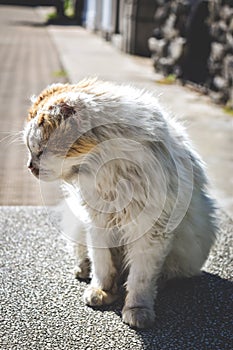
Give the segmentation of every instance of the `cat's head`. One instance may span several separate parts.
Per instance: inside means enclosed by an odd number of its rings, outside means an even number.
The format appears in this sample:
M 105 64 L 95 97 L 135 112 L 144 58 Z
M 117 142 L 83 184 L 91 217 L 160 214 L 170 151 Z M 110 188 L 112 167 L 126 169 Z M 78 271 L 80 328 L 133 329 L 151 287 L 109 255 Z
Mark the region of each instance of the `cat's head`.
M 33 175 L 45 181 L 52 181 L 58 179 L 67 179 L 71 177 L 73 173 L 78 171 L 78 165 L 83 157 L 96 145 L 95 141 L 86 134 L 82 133 L 80 127 L 80 119 L 79 117 L 80 105 L 77 101 L 77 96 L 74 86 L 66 84 L 54 84 L 43 91 L 38 97 L 34 99 L 28 115 L 27 124 L 24 131 L 24 140 L 29 152 L 29 157 L 27 166 Z

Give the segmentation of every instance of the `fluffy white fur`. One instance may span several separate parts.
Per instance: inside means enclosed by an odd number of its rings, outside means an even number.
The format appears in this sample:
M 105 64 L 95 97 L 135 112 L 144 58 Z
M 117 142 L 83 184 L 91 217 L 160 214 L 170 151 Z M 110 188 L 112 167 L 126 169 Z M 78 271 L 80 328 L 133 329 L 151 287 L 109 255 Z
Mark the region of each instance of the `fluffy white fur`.
M 155 320 L 154 301 L 156 296 L 158 280 L 198 274 L 207 257 L 215 236 L 213 201 L 209 198 L 206 188 L 207 182 L 203 165 L 199 157 L 194 151 L 184 130 L 179 123 L 166 114 L 152 95 L 127 86 L 119 86 L 92 80 L 88 89 L 77 88 L 52 94 L 27 125 L 25 131 L 25 140 L 30 152 L 31 169 L 39 168 L 41 180 L 49 180 L 61 179 L 66 192 L 68 206 L 74 214 L 77 221 L 72 224 L 70 220 L 65 230 L 70 232 L 78 259 L 77 275 L 82 278 L 88 277 L 90 272 L 91 282 L 84 294 L 84 300 L 88 305 L 97 306 L 113 302 L 118 296 L 119 277 L 123 271 L 127 273 L 125 285 L 127 295 L 122 313 L 123 321 L 134 327 L 142 328 L 151 326 Z M 88 152 L 66 157 L 67 147 L 77 140 L 81 135 L 95 145 Z M 51 119 L 60 118 L 59 127 L 45 140 L 45 125 L 38 125 L 38 119 L 45 111 Z M 62 114 L 60 100 L 68 106 L 73 108 L 73 113 L 67 117 Z M 61 150 L 53 152 L 56 144 L 63 145 L 63 155 Z M 85 213 L 85 221 L 80 213 L 80 205 Z M 63 141 L 69 139 L 69 144 Z

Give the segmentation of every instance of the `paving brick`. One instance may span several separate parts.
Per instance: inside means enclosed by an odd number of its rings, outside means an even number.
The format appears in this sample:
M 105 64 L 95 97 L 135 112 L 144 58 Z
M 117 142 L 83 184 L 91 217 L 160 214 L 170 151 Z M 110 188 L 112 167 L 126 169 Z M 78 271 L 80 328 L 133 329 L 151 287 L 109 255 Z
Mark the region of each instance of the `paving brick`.
M 1 166 L 0 175 L 0 205 L 37 205 L 42 204 L 39 183 L 28 172 L 26 168 L 26 161 L 27 157 L 25 145 L 16 141 L 12 143 L 13 140 L 17 138 L 15 134 L 23 129 L 24 123 L 30 103 L 30 98 L 33 94 L 37 94 L 47 85 L 53 82 L 65 82 L 66 77 L 57 77 L 55 73 L 62 70 L 57 52 L 49 35 L 46 27 L 34 7 L 0 6 L 0 90 L 0 139 L 3 140 L 0 145 L 0 162 Z M 48 192 L 46 198 L 47 204 L 52 203 L 53 196 Z M 4 140 L 7 135 L 12 135 Z

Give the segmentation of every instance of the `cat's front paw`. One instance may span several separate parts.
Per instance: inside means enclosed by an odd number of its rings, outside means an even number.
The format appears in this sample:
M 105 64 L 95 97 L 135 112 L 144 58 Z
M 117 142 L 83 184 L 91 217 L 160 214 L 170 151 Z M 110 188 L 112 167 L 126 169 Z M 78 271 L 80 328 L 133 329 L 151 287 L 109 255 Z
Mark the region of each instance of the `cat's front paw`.
M 112 293 L 108 291 L 104 291 L 101 289 L 91 286 L 90 286 L 85 290 L 84 295 L 84 301 L 87 305 L 95 307 L 98 307 L 106 304 L 110 304 L 114 302 L 118 297 L 117 294 L 112 294 Z
M 80 279 L 86 279 L 90 278 L 90 262 L 88 258 L 85 259 L 78 263 L 76 267 L 74 268 L 74 272 L 75 278 Z
M 148 308 L 140 307 L 134 307 L 130 308 L 124 307 L 122 311 L 122 316 L 123 322 L 134 328 L 150 328 L 153 326 L 155 319 L 155 315 L 154 311 Z

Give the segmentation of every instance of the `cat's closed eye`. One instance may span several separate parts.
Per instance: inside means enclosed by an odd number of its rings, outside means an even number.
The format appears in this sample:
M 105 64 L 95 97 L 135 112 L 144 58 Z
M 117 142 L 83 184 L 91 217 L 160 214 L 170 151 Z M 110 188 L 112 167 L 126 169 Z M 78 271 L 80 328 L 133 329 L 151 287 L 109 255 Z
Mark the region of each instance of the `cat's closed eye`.
M 36 154 L 36 157 L 39 158 L 42 156 L 43 152 L 42 150 L 40 151 Z

